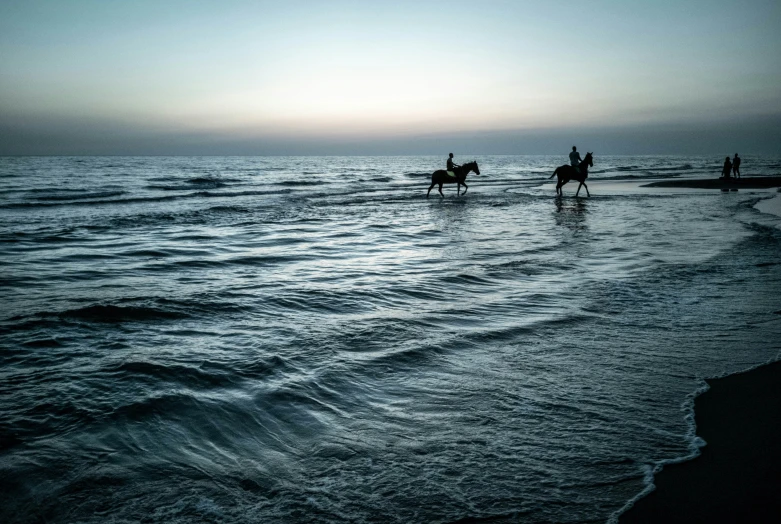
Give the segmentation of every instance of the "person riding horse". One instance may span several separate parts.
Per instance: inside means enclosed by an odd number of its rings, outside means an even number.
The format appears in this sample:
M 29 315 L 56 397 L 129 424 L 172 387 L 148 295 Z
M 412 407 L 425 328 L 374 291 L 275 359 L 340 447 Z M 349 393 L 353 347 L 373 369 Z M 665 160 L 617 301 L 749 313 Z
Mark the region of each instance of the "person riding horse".
M 553 178 L 554 176 L 558 176 L 558 181 L 555 192 L 559 195 L 563 195 L 562 186 L 571 180 L 576 180 L 580 183 L 576 192 L 575 196 L 578 196 L 581 186 L 586 188 L 587 195 L 591 196 L 585 181 L 588 176 L 588 168 L 593 166 L 593 154 L 589 151 L 583 160 L 577 166 L 569 165 L 563 165 L 557 168 L 549 178 Z M 573 153 L 579 156 L 573 149 Z
M 460 167 L 459 165 L 453 163 L 453 153 L 449 153 L 449 157 L 447 160 L 447 166 L 446 170 L 449 176 L 455 177 L 455 168 Z
M 472 161 L 459 166 L 452 163 L 452 152 L 446 166 L 454 171 L 450 172 L 443 170 L 437 170 L 432 175 L 431 184 L 427 192 L 427 198 L 434 187 L 438 185 L 440 195 L 444 198 L 442 190 L 443 184 L 458 184 L 458 195 L 461 195 L 461 186 L 464 186 L 464 194 L 466 194 L 468 187 L 466 183 L 466 178 L 469 173 L 473 171 L 476 175 L 480 175 L 480 171 L 476 161 Z

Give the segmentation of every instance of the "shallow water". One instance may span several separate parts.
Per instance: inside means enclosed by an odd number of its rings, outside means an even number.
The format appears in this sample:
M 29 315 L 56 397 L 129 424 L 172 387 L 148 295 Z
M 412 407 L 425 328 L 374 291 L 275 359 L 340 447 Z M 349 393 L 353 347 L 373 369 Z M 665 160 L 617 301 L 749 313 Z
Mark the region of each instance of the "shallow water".
M 477 157 L 482 176 L 470 175 L 468 195 L 424 198 L 431 172 L 445 161 L 436 157 L 94 158 L 0 158 L 0 280 L 0 520 L 11 522 L 183 522 L 334 521 L 448 522 L 467 517 L 493 517 L 536 522 L 605 522 L 645 488 L 652 467 L 696 451 L 688 403 L 704 378 L 741 370 L 778 358 L 781 350 L 781 231 L 778 217 L 761 213 L 752 206 L 775 193 L 642 189 L 631 183 L 671 176 L 718 176 L 719 162 L 697 157 L 597 157 L 589 179 L 590 198 L 575 198 L 573 182 L 557 200 L 548 178 L 561 159 L 553 157 Z M 743 176 L 781 172 L 775 160 L 746 157 Z

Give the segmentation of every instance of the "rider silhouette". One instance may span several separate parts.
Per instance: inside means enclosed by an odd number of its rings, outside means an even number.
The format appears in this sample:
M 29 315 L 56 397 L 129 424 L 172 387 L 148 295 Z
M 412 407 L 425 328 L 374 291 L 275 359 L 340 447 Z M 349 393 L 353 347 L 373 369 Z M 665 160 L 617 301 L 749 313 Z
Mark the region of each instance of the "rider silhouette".
M 454 164 L 453 159 L 453 153 L 449 153 L 449 157 L 447 161 L 447 169 L 448 175 L 455 177 L 455 168 L 460 166 L 456 164 Z
M 582 160 L 579 153 L 577 152 L 576 147 L 577 146 L 573 146 L 572 151 L 569 155 L 570 162 L 572 166 L 577 168 Z

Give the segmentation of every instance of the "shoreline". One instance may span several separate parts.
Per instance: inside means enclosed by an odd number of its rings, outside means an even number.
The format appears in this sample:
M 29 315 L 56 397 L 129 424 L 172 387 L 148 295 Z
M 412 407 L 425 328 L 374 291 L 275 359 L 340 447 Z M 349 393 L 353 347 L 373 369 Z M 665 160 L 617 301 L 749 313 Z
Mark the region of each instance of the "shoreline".
M 764 199 L 760 201 L 753 207 L 763 213 L 770 214 L 781 217 L 781 194 L 777 194 L 777 195 L 771 198 Z
M 667 465 L 654 476 L 655 489 L 637 502 L 617 519 L 621 524 L 671 522 L 769 522 L 781 515 L 781 448 L 778 438 L 781 433 L 781 360 L 722 378 L 705 380 L 711 388 L 694 399 L 696 434 L 706 442 L 699 456 L 689 461 Z
M 765 176 L 761 177 L 747 177 L 736 179 L 725 180 L 720 178 L 704 179 L 672 179 L 653 182 L 639 186 L 643 187 L 682 188 L 707 189 L 764 189 L 777 187 L 781 187 L 781 176 Z

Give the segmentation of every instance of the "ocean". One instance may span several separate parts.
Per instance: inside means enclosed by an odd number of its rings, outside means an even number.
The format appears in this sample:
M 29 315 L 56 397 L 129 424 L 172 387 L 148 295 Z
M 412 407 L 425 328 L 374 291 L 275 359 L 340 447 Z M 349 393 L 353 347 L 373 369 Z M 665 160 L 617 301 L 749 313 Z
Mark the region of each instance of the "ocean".
M 648 487 L 657 468 L 698 454 L 691 402 L 708 377 L 722 376 L 778 359 L 781 351 L 781 218 L 754 208 L 775 191 L 726 192 L 638 187 L 645 181 L 671 177 L 717 177 L 720 157 L 601 157 L 597 151 L 589 178 L 590 199 L 571 182 L 558 199 L 548 178 L 567 156 L 456 156 L 479 163 L 481 176 L 469 175 L 469 193 L 458 197 L 453 185 L 425 199 L 431 172 L 444 166 L 443 157 L 3 157 L 0 166 L 0 521 L 9 523 L 360 522 L 428 523 L 476 519 L 513 522 L 589 523 L 611 521 Z M 778 159 L 745 156 L 743 176 L 779 174 Z

